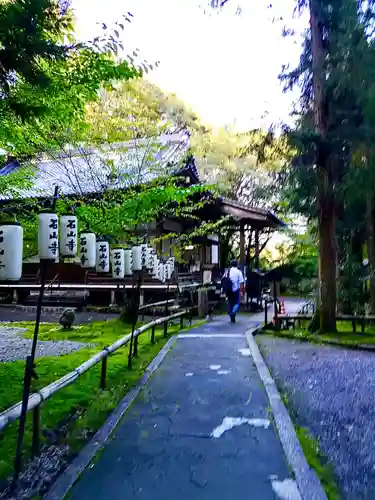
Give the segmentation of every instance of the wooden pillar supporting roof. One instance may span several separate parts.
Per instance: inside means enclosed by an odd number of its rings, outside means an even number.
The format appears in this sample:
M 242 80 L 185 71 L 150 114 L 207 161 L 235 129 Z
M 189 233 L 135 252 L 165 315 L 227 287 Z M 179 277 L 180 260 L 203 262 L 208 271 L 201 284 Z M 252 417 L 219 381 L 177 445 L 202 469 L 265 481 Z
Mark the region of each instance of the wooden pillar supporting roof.
M 255 268 L 258 269 L 260 268 L 260 255 L 259 236 L 259 230 L 256 230 L 255 233 Z
M 240 224 L 240 264 L 242 265 L 246 265 L 246 261 L 245 242 L 245 225 L 242 221 Z

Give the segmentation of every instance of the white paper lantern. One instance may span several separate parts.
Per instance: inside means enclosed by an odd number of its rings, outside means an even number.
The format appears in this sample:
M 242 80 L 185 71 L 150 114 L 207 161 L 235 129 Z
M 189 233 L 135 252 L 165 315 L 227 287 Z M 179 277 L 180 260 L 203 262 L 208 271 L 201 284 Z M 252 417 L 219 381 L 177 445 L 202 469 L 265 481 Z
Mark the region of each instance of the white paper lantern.
M 140 246 L 141 250 L 141 255 L 142 269 L 147 269 L 148 250 L 148 246 L 147 244 L 143 244 Z
M 110 268 L 109 249 L 109 243 L 103 240 L 98 240 L 96 243 L 96 273 L 108 273 Z
M 142 269 L 142 250 L 141 246 L 133 246 L 132 249 L 132 270 L 135 271 L 141 271 Z
M 11 281 L 17 281 L 21 278 L 22 274 L 23 241 L 23 228 L 17 223 L 9 223 L 0 226 L 0 281 L 10 280 Z
M 62 215 L 60 218 L 60 253 L 62 257 L 72 257 L 76 256 L 77 252 L 77 236 L 78 222 L 77 217 L 68 215 Z
M 59 254 L 58 237 L 58 215 L 51 213 L 42 213 L 38 215 L 38 243 L 39 255 L 40 259 L 44 259 L 53 260 L 57 259 Z
M 132 253 L 132 249 L 124 249 L 124 274 L 127 276 L 131 276 L 132 274 L 133 262 Z
M 161 280 L 164 284 L 166 280 L 166 272 L 165 265 L 166 264 L 162 263 L 161 270 Z
M 171 280 L 173 269 L 172 271 L 172 267 L 170 263 L 171 262 L 168 262 L 164 264 L 164 270 L 165 280 Z
M 156 252 L 153 247 L 148 247 L 147 250 L 147 261 L 146 266 L 148 270 L 152 271 L 154 267 L 154 257 L 156 256 Z
M 160 260 L 158 257 L 156 264 L 156 271 L 155 275 L 158 280 L 160 280 L 160 268 L 161 270 L 160 264 Z
M 157 256 L 156 251 L 153 256 L 153 262 L 152 275 L 156 277 L 158 276 L 158 272 L 159 260 Z
M 80 259 L 81 267 L 86 269 L 90 268 L 94 268 L 96 264 L 96 235 L 93 233 L 81 233 L 80 238 Z
M 165 282 L 165 274 L 164 263 L 160 260 L 159 259 L 158 266 L 158 272 L 157 276 L 160 281 Z
M 115 279 L 123 279 L 125 274 L 125 273 L 124 250 L 119 248 L 111 250 L 112 277 Z
M 167 262 L 170 266 L 172 270 L 172 274 L 175 268 L 175 257 L 170 257 L 167 261 Z

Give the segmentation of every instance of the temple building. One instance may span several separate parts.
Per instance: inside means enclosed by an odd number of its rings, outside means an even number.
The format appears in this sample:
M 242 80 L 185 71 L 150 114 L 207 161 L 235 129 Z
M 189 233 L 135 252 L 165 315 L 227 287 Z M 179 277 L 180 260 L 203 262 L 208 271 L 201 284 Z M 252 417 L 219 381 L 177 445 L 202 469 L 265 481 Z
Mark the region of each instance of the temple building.
M 34 175 L 30 186 L 12 195 L 0 197 L 3 210 L 16 211 L 21 207 L 26 208 L 31 199 L 37 199 L 42 207 L 48 208 L 55 186 L 59 186 L 60 194 L 67 197 L 97 197 L 106 189 L 123 190 L 152 180 L 163 174 L 177 175 L 185 185 L 195 185 L 201 183 L 194 157 L 188 154 L 189 138 L 186 133 L 167 134 L 157 139 L 139 139 L 126 143 L 108 145 L 101 148 L 67 148 L 54 156 L 42 156 L 33 162 Z M 246 235 L 250 228 L 255 236 L 253 246 L 255 257 L 255 268 L 259 268 L 259 235 L 266 229 L 278 230 L 286 226 L 276 215 L 269 211 L 248 206 L 223 197 L 213 198 L 196 212 L 197 219 L 170 217 L 142 226 L 139 230 L 147 234 L 149 241 L 164 235 L 163 239 L 156 244 L 156 251 L 167 256 L 173 256 L 173 240 L 168 240 L 168 234 L 189 232 L 197 225 L 197 220 L 215 222 L 225 215 L 231 227 L 239 233 L 240 265 L 246 266 Z M 220 280 L 220 271 L 227 263 L 222 260 L 220 235 L 209 235 L 197 239 L 185 247 L 181 260 L 176 266 L 175 283 L 167 286 L 177 286 L 182 282 L 199 284 Z M 73 297 L 82 292 L 87 299 L 88 290 L 93 301 L 102 296 L 104 288 L 113 292 L 119 284 L 110 274 L 100 274 L 82 269 L 78 258 L 57 261 L 49 266 L 47 279 L 51 292 Z M 24 261 L 21 280 L 16 283 L 0 285 L 2 291 L 16 291 L 19 301 L 28 301 L 38 287 L 39 257 L 33 256 Z M 0 176 L 6 176 L 23 168 L 19 161 L 11 161 L 0 169 Z M 144 290 L 165 290 L 166 286 L 150 275 L 144 282 Z M 131 287 L 131 278 L 121 281 Z M 206 197 L 211 195 L 207 190 Z

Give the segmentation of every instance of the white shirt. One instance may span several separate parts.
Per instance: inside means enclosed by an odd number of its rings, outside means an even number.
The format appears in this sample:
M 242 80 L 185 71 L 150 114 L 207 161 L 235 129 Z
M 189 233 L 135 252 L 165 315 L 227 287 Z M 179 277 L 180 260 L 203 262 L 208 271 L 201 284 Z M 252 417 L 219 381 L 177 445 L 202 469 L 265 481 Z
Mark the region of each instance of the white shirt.
M 244 278 L 242 272 L 237 268 L 231 267 L 229 274 L 229 277 L 232 282 L 232 288 L 233 292 L 235 292 L 240 289 L 242 283 L 243 285 L 244 281 Z

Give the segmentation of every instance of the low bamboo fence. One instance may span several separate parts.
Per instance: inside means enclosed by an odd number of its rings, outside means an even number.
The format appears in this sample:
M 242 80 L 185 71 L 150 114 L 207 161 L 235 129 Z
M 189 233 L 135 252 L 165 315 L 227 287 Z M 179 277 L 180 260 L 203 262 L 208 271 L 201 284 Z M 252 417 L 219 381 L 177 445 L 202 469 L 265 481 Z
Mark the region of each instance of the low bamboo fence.
M 160 318 L 140 327 L 133 332 L 122 337 L 110 346 L 105 348 L 93 356 L 74 370 L 31 395 L 28 400 L 27 412 L 33 412 L 32 429 L 33 434 L 32 441 L 32 452 L 34 456 L 40 452 L 40 409 L 43 403 L 65 388 L 73 384 L 85 373 L 95 366 L 101 363 L 100 389 L 105 389 L 109 356 L 133 341 L 132 351 L 129 356 L 136 356 L 138 347 L 138 338 L 144 333 L 151 330 L 151 344 L 155 343 L 155 331 L 157 326 L 164 324 L 164 335 L 167 336 L 168 324 L 172 321 L 180 319 L 180 328 L 182 329 L 184 325 L 184 319 L 188 314 L 190 310 L 186 309 L 168 316 Z M 9 424 L 18 420 L 21 416 L 22 402 L 18 402 L 6 410 L 0 413 L 0 432 L 4 430 Z

